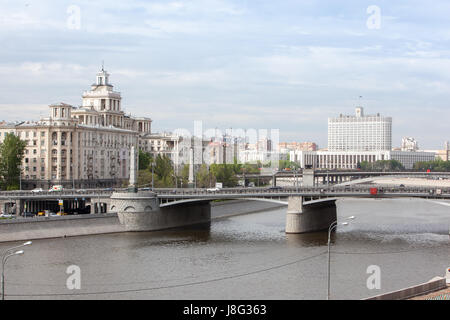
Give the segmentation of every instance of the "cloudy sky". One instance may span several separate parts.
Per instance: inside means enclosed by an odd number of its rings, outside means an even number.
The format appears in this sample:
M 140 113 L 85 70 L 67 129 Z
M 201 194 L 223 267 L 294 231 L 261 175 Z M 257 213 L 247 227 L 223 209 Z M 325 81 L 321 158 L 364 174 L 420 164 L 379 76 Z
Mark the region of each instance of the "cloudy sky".
M 327 0 L 268 0 L 112 1 L 0 0 L 0 120 L 37 119 L 48 114 L 47 105 L 56 102 L 65 102 L 78 106 L 81 102 L 81 94 L 94 80 L 103 60 L 116 90 L 122 93 L 123 105 L 127 113 L 151 117 L 155 131 L 172 131 L 179 127 L 193 130 L 194 120 L 202 120 L 204 128 L 280 129 L 280 141 L 315 141 L 323 148 L 327 143 L 327 117 L 341 114 L 353 114 L 360 95 L 366 113 L 379 113 L 393 117 L 393 144 L 398 147 L 403 136 L 415 137 L 423 149 L 443 148 L 444 141 L 450 140 L 449 126 L 450 82 L 450 2 L 446 0 L 423 1 L 413 0 L 349 0 L 345 1 Z

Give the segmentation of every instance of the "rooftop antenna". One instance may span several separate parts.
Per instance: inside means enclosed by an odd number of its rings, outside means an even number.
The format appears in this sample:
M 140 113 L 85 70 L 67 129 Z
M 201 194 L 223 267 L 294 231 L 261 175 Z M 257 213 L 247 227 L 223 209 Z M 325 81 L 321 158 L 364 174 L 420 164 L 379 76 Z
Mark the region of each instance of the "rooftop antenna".
M 102 71 L 104 71 L 104 60 L 102 60 Z

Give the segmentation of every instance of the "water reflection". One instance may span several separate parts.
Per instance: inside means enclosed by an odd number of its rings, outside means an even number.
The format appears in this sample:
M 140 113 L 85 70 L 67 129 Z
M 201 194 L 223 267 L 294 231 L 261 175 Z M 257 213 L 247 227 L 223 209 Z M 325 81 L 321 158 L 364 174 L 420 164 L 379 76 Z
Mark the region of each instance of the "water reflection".
M 286 234 L 286 242 L 287 246 L 292 247 L 299 247 L 322 246 L 326 246 L 328 242 L 328 234 L 325 230 L 321 232 L 310 233 L 300 234 Z M 335 236 L 334 231 L 331 235 L 331 242 L 334 242 Z

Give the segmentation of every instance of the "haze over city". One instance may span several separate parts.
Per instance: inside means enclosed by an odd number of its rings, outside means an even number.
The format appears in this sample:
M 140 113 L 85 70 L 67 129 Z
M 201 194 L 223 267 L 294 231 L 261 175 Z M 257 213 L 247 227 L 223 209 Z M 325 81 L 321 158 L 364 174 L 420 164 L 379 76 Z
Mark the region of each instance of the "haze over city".
M 345 114 L 353 114 L 355 106 L 361 103 L 368 114 L 377 113 L 393 118 L 393 146 L 399 146 L 403 136 L 414 136 L 422 149 L 442 148 L 448 138 L 449 99 L 449 38 L 447 12 L 450 5 L 447 1 L 435 1 L 431 4 L 418 1 L 347 1 L 341 4 L 334 1 L 257 1 L 129 1 L 125 3 L 112 1 L 77 1 L 51 2 L 3 1 L 0 16 L 0 36 L 4 45 L 0 55 L 1 120 L 37 120 L 41 116 L 47 116 L 49 103 L 63 102 L 78 106 L 81 102 L 80 95 L 104 62 L 105 67 L 111 74 L 111 82 L 122 95 L 125 112 L 152 117 L 154 131 L 171 131 L 177 128 L 192 129 L 194 120 L 203 120 L 205 128 L 280 128 L 280 141 L 314 141 L 324 148 L 327 144 L 327 118 Z M 370 28 L 371 6 L 380 8 L 380 23 L 378 27 Z M 73 23 L 74 7 L 79 9 L 79 25 Z

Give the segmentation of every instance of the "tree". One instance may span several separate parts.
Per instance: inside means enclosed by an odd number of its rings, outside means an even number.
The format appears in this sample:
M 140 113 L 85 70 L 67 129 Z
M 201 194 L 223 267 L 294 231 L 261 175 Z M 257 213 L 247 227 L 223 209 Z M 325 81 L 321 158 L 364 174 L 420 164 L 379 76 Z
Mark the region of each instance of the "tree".
M 216 177 L 216 181 L 218 182 L 222 182 L 224 187 L 235 187 L 237 184 L 237 179 L 236 175 L 234 171 L 234 165 L 228 164 L 212 164 L 210 167 L 211 173 Z
M 152 163 L 154 163 L 153 173 L 153 177 L 154 187 L 158 188 L 162 188 L 171 187 L 175 186 L 175 181 L 174 177 L 173 164 L 169 157 L 166 155 L 159 155 L 155 158 L 150 158 L 149 163 L 146 169 L 139 170 L 138 175 L 138 186 L 150 186 L 152 182 Z
M 185 164 L 182 169 L 181 172 L 181 179 L 182 187 L 186 188 L 188 187 L 189 173 L 189 164 Z
M 21 140 L 15 135 L 11 133 L 7 133 L 3 142 L 0 146 L 0 175 L 2 180 L 1 185 L 3 190 L 15 190 L 19 189 L 19 182 L 21 171 L 20 167 L 24 156 L 25 146 L 26 148 L 26 142 Z
M 444 161 L 440 159 L 436 160 L 423 162 L 416 162 L 414 165 L 414 169 L 417 170 L 424 171 L 429 169 L 433 171 L 443 172 L 444 171 L 450 171 L 450 161 Z
M 153 160 L 153 158 L 151 154 L 147 152 L 145 152 L 140 149 L 139 150 L 139 161 L 138 166 L 139 170 L 143 170 L 148 169 L 149 166 Z
M 404 167 L 399 161 L 395 160 L 379 160 L 374 162 L 362 161 L 360 162 L 360 166 L 361 170 L 366 171 L 402 171 L 406 169 Z
M 211 187 L 215 185 L 216 179 L 215 177 L 210 171 L 206 164 L 202 164 L 197 172 L 196 177 L 196 186 L 199 188 L 204 188 Z

